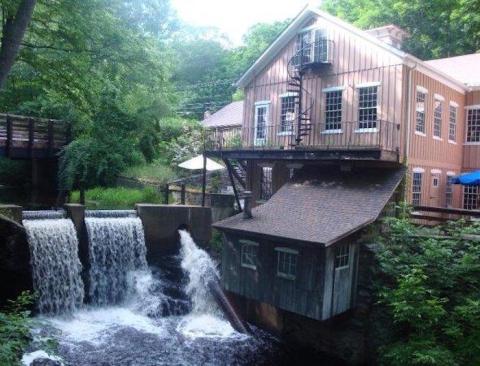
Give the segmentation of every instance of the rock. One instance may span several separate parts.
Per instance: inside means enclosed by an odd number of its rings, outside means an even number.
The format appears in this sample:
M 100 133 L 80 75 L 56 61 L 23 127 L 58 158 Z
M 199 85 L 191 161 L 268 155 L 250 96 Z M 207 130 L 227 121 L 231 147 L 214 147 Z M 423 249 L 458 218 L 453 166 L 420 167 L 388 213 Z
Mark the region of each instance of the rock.
M 36 358 L 35 361 L 34 359 L 30 365 L 31 366 L 62 366 L 62 364 L 60 361 L 49 359 L 51 358 Z

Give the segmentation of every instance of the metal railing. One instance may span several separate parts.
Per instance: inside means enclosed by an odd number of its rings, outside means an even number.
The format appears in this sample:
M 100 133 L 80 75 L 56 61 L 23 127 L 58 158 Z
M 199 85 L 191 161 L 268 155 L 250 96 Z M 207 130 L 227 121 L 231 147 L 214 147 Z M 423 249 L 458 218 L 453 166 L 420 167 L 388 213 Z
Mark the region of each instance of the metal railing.
M 316 150 L 341 150 L 364 149 L 368 148 L 396 152 L 399 148 L 399 125 L 394 122 L 379 120 L 362 123 L 358 121 L 343 122 L 334 129 L 326 129 L 324 124 L 312 124 L 309 136 L 305 136 L 300 147 Z M 206 131 L 206 137 L 205 146 L 207 150 L 262 150 L 291 149 L 295 148 L 296 127 L 293 122 L 290 126 L 282 126 L 278 124 L 255 127 L 245 127 L 238 129 L 226 130 L 220 134 L 214 131 Z

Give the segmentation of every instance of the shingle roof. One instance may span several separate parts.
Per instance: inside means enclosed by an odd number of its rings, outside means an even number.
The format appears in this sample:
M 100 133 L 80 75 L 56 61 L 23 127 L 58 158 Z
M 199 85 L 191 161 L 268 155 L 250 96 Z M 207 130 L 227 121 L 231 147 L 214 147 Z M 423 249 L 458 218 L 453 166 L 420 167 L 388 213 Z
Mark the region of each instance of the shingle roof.
M 334 172 L 330 169 L 318 174 L 316 178 L 299 182 L 287 183 L 268 201 L 252 210 L 253 218 L 244 220 L 241 214 L 231 217 L 214 224 L 216 228 L 257 234 L 300 241 L 330 245 L 376 220 L 398 185 L 404 175 L 404 169 L 372 169 L 354 173 Z
M 237 126 L 241 126 L 242 122 L 243 114 L 243 101 L 237 101 L 229 104 L 219 110 L 213 114 L 209 117 L 203 120 L 202 123 L 205 127 L 220 127 Z
M 471 54 L 459 56 L 440 59 L 425 61 L 428 64 L 457 80 L 467 85 L 480 85 L 480 53 L 474 53 L 476 54 Z

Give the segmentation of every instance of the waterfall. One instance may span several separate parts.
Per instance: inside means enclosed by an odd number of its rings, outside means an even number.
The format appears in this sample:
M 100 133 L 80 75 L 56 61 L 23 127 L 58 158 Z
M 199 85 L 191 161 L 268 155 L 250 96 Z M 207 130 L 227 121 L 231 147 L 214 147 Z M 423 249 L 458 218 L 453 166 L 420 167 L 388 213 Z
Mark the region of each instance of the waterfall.
M 88 234 L 90 267 L 89 274 L 89 296 L 93 304 L 100 305 L 116 304 L 126 299 L 127 295 L 133 290 L 135 278 L 131 275 L 133 271 L 147 271 L 148 267 L 146 259 L 146 249 L 142 221 L 137 217 L 94 217 L 102 214 L 90 214 L 85 219 Z
M 78 255 L 78 242 L 74 225 L 70 219 L 43 219 L 39 220 L 23 220 L 23 224 L 26 229 L 28 241 L 30 248 L 34 290 L 38 297 L 37 302 L 40 313 L 58 314 L 72 312 L 83 304 L 84 292 L 83 282 L 81 278 L 82 267 Z
M 65 218 L 65 211 L 63 210 L 46 210 L 30 211 L 26 210 L 22 212 L 22 216 L 24 220 L 37 219 L 58 219 Z
M 219 275 L 214 262 L 207 252 L 197 247 L 190 234 L 184 230 L 180 230 L 181 250 L 180 248 L 181 266 L 188 276 L 188 282 L 185 289 L 192 302 L 192 311 L 196 313 L 209 313 L 218 315 L 220 313 L 209 289 L 208 284 L 212 281 L 218 281 Z

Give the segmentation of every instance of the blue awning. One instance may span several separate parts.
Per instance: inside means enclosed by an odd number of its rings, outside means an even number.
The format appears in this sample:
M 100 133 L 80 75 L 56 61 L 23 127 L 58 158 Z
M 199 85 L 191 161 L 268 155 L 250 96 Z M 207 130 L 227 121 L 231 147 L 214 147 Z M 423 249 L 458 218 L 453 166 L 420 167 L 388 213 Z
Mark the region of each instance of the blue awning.
M 479 170 L 467 173 L 452 178 L 452 183 L 455 184 L 459 184 L 469 186 L 479 186 L 480 184 L 480 170 Z

